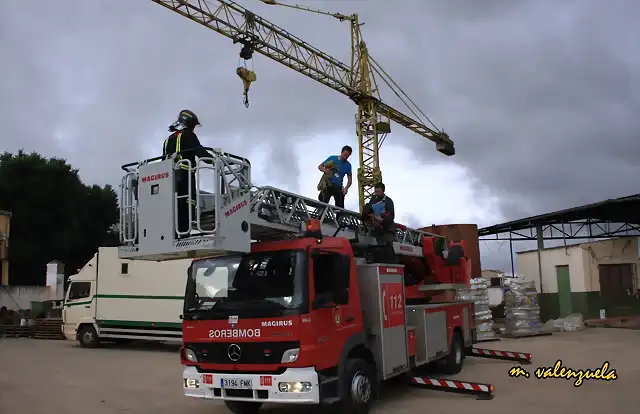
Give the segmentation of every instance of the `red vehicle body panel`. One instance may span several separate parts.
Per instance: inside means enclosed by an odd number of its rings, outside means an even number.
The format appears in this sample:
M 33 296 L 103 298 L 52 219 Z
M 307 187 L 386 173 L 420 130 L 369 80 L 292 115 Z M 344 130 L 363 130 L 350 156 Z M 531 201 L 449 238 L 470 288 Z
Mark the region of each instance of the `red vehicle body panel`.
M 469 309 L 469 325 L 471 329 L 473 325 L 472 303 L 464 302 L 452 304 L 447 304 L 446 311 L 447 325 L 448 341 L 450 344 L 456 327 L 463 328 L 463 311 L 465 308 Z M 442 308 L 433 307 L 425 309 L 425 313 L 430 313 L 442 311 Z
M 292 368 L 313 366 L 319 371 L 336 367 L 348 339 L 354 335 L 363 332 L 362 308 L 358 283 L 357 269 L 349 241 L 342 238 L 324 238 L 321 243 L 309 238 L 256 243 L 252 244 L 252 252 L 298 249 L 333 251 L 352 257 L 349 291 L 349 303 L 330 308 L 316 309 L 304 315 L 274 318 L 270 317 L 246 319 L 240 318 L 233 324 L 228 320 L 183 320 L 183 339 L 185 343 L 228 343 L 300 341 L 299 360 L 285 365 Z M 404 258 L 405 266 L 413 266 L 414 271 L 426 270 L 424 263 L 428 263 L 430 271 L 418 285 L 404 287 L 397 284 L 383 284 L 385 314 L 389 318 L 383 322 L 386 328 L 405 324 L 405 298 L 423 298 L 434 295 L 419 291 L 420 286 L 437 279 L 441 282 L 454 283 L 468 283 L 468 261 L 464 257 L 459 266 L 444 266 L 440 257 L 421 258 Z M 276 372 L 282 368 L 282 364 L 193 363 L 181 358 L 183 365 L 196 365 L 205 371 L 242 372 Z M 473 324 L 472 308 L 469 303 L 443 304 L 447 317 L 448 342 L 451 343 L 454 329 L 463 325 L 463 308 L 469 307 L 469 324 Z M 416 356 L 416 331 L 408 330 L 408 356 Z M 315 299 L 313 266 L 309 262 L 309 304 Z M 404 270 L 396 266 L 381 265 L 378 270 L 382 274 L 396 274 Z M 239 337 L 233 335 L 233 329 L 261 331 L 259 335 Z M 283 321 L 287 326 L 261 326 L 265 321 L 272 322 Z M 425 312 L 443 311 L 441 307 L 430 307 Z M 427 240 L 426 250 L 434 248 Z

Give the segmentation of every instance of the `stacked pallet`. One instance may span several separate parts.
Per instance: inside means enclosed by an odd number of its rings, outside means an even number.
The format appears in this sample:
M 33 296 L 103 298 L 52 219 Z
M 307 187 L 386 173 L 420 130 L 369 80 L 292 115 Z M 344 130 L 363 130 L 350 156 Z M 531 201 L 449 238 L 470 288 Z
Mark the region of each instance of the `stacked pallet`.
M 458 290 L 456 298 L 460 300 L 465 300 L 474 302 L 474 310 L 476 333 L 478 342 L 491 341 L 497 340 L 493 331 L 493 324 L 492 313 L 489 307 L 489 281 L 482 278 L 473 278 L 470 282 L 470 288 Z
M 40 339 L 63 340 L 66 338 L 65 337 L 62 331 L 62 318 L 46 318 L 36 320 L 34 339 Z
M 540 316 L 540 308 L 538 304 L 536 287 L 534 281 L 526 279 L 520 278 L 505 280 L 505 300 L 506 332 L 507 336 L 514 338 L 530 336 L 538 336 L 543 334 Z

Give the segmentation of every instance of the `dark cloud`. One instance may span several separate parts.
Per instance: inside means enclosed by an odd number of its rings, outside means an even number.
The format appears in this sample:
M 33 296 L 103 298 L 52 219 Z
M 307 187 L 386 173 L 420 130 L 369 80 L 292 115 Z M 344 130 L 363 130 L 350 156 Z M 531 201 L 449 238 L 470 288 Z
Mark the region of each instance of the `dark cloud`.
M 640 107 L 639 56 L 632 43 L 640 33 L 635 22 L 640 6 L 632 1 L 597 2 L 589 1 L 555 3 L 541 1 L 533 3 L 510 2 L 518 6 L 468 22 L 468 18 L 451 11 L 452 27 L 461 28 L 458 35 L 437 43 L 445 49 L 456 50 L 437 61 L 439 74 L 432 78 L 440 82 L 436 118 L 447 127 L 458 148 L 457 162 L 463 162 L 502 199 L 502 212 L 510 219 L 527 214 L 539 213 L 640 191 L 634 178 L 640 173 L 637 157 L 640 151 L 638 111 Z M 440 2 L 450 8 L 458 8 L 460 2 Z
M 437 123 L 455 139 L 458 155 L 448 159 L 436 153 L 433 144 L 396 126 L 386 142 L 415 148 L 413 163 L 457 163 L 467 167 L 479 181 L 478 196 L 498 195 L 503 216 L 510 219 L 638 191 L 640 110 L 639 55 L 637 51 L 639 3 L 631 0 L 507 1 L 410 0 L 306 1 L 309 6 L 344 12 L 359 12 L 371 53 Z M 251 91 L 251 108 L 242 107 L 242 85 L 236 74 L 239 45 L 146 0 L 80 1 L 34 1 L 0 3 L 0 54 L 7 63 L 0 64 L 0 122 L 3 126 L 2 147 L 13 151 L 19 148 L 67 157 L 90 182 L 116 182 L 120 164 L 157 153 L 166 134 L 166 128 L 183 106 L 197 112 L 204 124 L 200 134 L 204 143 L 245 154 L 249 148 L 265 147 L 273 160 L 268 169 L 276 181 L 286 183 L 295 190 L 300 171 L 286 160 L 296 157 L 294 144 L 334 131 L 353 130 L 355 107 L 348 99 L 259 55 L 252 62 L 258 78 Z M 240 3 L 347 63 L 350 45 L 348 25 L 326 17 L 245 1 Z M 384 99 L 394 106 L 398 101 L 383 90 Z M 333 152 L 318 141 L 318 152 Z M 382 169 L 399 168 L 391 163 Z M 355 147 L 355 133 L 349 141 Z

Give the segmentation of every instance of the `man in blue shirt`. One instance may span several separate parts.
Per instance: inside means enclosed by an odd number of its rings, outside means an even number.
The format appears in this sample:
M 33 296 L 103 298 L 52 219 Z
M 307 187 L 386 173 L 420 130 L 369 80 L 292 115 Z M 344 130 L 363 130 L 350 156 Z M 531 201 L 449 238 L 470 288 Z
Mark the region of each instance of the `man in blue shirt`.
M 333 196 L 336 207 L 344 208 L 344 199 L 352 183 L 352 166 L 348 161 L 353 149 L 349 146 L 344 146 L 341 151 L 340 155 L 329 156 L 325 161 L 318 166 L 318 170 L 324 174 L 317 189 L 320 190 L 319 201 L 328 203 Z M 343 183 L 345 174 L 348 178 L 347 185 L 343 187 Z

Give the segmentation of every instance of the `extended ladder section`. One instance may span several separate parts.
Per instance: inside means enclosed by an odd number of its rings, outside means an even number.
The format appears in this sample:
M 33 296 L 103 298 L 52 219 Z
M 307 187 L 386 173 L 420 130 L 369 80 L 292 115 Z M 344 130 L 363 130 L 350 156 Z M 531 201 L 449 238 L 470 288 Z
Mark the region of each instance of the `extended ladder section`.
M 211 158 L 199 159 L 195 166 L 187 160 L 155 159 L 123 166 L 126 172 L 121 183 L 120 247 L 119 258 L 150 260 L 166 260 L 249 252 L 253 241 L 279 240 L 296 237 L 309 219 L 320 220 L 322 235 L 344 237 L 370 243 L 375 243 L 359 213 L 340 208 L 273 187 L 251 187 L 251 163 L 246 159 L 211 149 Z M 432 234 L 396 225 L 394 248 L 398 254 L 422 257 L 422 237 Z M 183 195 L 178 192 L 179 180 L 186 180 L 186 184 L 182 183 Z M 187 218 L 182 224 L 178 214 L 185 214 Z

